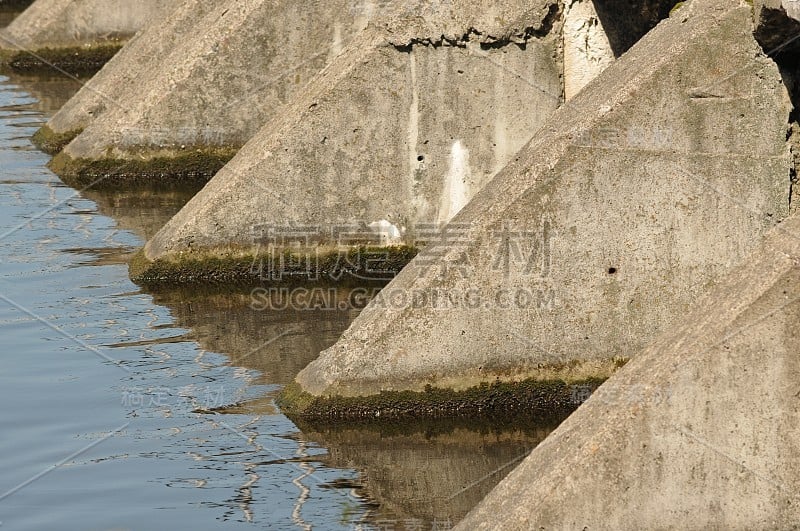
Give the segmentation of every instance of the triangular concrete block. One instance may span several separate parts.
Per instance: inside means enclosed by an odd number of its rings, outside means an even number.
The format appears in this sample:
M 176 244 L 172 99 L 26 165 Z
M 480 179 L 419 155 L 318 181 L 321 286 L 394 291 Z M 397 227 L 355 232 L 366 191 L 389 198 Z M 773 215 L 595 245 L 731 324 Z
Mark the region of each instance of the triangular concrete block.
M 800 252 L 800 218 L 794 216 L 771 231 L 754 253 L 664 334 L 598 390 L 487 497 L 457 528 L 465 530 L 492 529 L 795 529 L 800 521 Z
M 542 132 L 449 224 L 438 245 L 429 245 L 372 301 L 338 342 L 298 375 L 297 385 L 287 390 L 284 404 L 292 414 L 310 416 L 361 414 L 370 409 L 391 413 L 395 399 L 426 403 L 431 387 L 453 394 L 439 405 L 452 411 L 454 401 L 474 405 L 476 391 L 484 395 L 505 390 L 492 387 L 494 381 L 514 387 L 523 395 L 540 383 L 552 390 L 551 404 L 570 399 L 567 385 L 609 376 L 627 359 L 682 316 L 699 295 L 752 250 L 764 233 L 788 215 L 791 163 L 786 138 L 791 105 L 777 68 L 754 41 L 750 6 L 744 2 L 692 0 L 643 39 L 570 102 L 555 113 Z M 525 409 L 530 403 L 522 396 L 516 404 Z M 428 404 L 419 411 L 437 410 Z
M 338 0 L 305 4 L 284 0 L 218 1 L 212 10 L 200 10 L 186 22 L 194 21 L 189 38 L 180 40 L 171 35 L 150 34 L 150 38 L 164 42 L 152 47 L 166 47 L 166 55 L 152 74 L 138 78 L 134 87 L 118 95 L 116 104 L 90 123 L 53 161 L 50 168 L 72 186 L 125 187 L 140 185 L 167 186 L 204 184 L 301 88 L 347 44 L 351 37 L 364 27 L 368 18 L 362 0 Z M 125 79 L 109 80 L 115 86 Z
M 185 0 L 178 3 L 174 10 L 164 16 L 155 17 L 133 38 L 56 113 L 34 136 L 33 140 L 40 148 L 49 153 L 56 153 L 78 135 L 94 120 L 111 108 L 125 106 L 126 95 L 135 92 L 145 78 L 154 75 L 170 52 L 184 42 L 197 36 L 194 29 L 198 21 L 203 19 L 211 10 L 221 3 L 216 0 Z
M 292 227 L 319 245 L 320 261 L 335 262 L 339 245 L 352 251 L 357 245 L 351 241 L 374 242 L 388 257 L 390 274 L 408 261 L 408 249 L 430 228 L 448 222 L 519 150 L 562 102 L 560 3 L 542 0 L 521 7 L 517 2 L 482 2 L 462 0 L 437 4 L 431 14 L 402 11 L 377 19 L 274 120 L 268 123 L 237 155 L 145 248 L 145 261 L 133 273 L 139 282 L 186 279 L 219 279 L 242 273 L 247 276 L 254 262 L 265 277 L 282 273 L 262 263 L 260 234 Z M 230 257 L 232 261 L 220 272 L 214 266 Z

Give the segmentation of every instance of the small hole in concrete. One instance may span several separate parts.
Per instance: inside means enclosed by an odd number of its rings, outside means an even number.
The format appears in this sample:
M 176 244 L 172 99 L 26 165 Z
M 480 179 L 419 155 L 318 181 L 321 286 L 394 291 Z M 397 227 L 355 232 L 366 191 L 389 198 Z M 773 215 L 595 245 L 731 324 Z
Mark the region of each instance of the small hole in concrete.
M 418 161 L 420 162 L 424 161 L 424 157 L 423 155 L 419 155 L 417 158 Z
M 617 273 L 617 268 L 615 267 L 609 267 L 608 270 L 608 274 L 612 275 Z

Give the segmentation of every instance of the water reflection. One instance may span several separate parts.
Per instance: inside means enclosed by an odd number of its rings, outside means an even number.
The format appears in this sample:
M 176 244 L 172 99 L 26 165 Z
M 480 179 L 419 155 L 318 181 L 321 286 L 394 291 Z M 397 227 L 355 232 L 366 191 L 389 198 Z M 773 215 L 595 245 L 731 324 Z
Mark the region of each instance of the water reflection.
M 121 230 L 131 231 L 144 241 L 148 240 L 176 214 L 196 193 L 197 189 L 187 188 L 183 189 L 153 191 L 144 189 L 115 191 L 89 189 L 80 191 L 82 196 L 95 202 L 100 213 L 114 219 Z
M 338 489 L 348 496 L 335 517 L 342 524 L 369 529 L 420 529 L 445 528 L 456 523 L 557 426 L 561 418 L 514 425 L 496 425 L 461 420 L 418 423 L 331 426 L 302 424 L 292 437 L 299 444 L 293 461 L 299 472 L 293 483 L 300 493 L 293 509 L 294 522 L 302 529 L 305 525 L 303 506 L 316 489 Z M 230 291 L 226 288 L 175 290 L 153 294 L 155 303 L 168 307 L 178 326 L 191 330 L 190 337 L 209 351 L 226 353 L 231 365 L 259 372 L 254 384 L 266 385 L 265 392 L 256 398 L 195 411 L 226 417 L 244 415 L 269 417 L 281 415 L 274 404 L 275 393 L 323 350 L 335 342 L 359 312 L 359 308 L 339 304 L 353 299 L 350 290 L 342 290 L 335 298 L 316 308 L 286 307 L 287 301 L 275 294 L 265 309 L 263 286 Z M 245 505 L 267 463 L 249 463 L 258 465 L 248 471 L 238 499 Z M 359 470 L 358 479 L 341 478 L 320 482 L 316 473 L 322 469 Z M 370 508 L 366 515 L 357 509 L 366 503 Z
M 33 75 L 5 69 L 2 74 L 9 78 L 10 85 L 20 87 L 34 99 L 30 102 L 26 102 L 25 109 L 31 109 L 43 114 L 50 115 L 63 106 L 90 78 L 86 77 L 77 77 L 65 74 L 55 70 L 48 74 L 40 73 Z
M 152 293 L 154 302 L 169 309 L 178 326 L 192 330 L 191 337 L 207 350 L 224 353 L 230 360 L 231 365 L 259 371 L 261 375 L 257 383 L 283 385 L 292 381 L 296 375 L 322 351 L 334 343 L 357 315 L 358 309 L 284 307 L 277 299 L 274 306 L 264 306 L 260 297 L 262 287 L 245 288 L 208 287 L 204 289 L 183 289 Z
M 320 461 L 327 466 L 337 468 L 354 468 L 360 471 L 360 483 L 352 486 L 375 505 L 365 519 L 376 526 L 400 529 L 418 529 L 420 525 L 445 528 L 458 522 L 468 512 L 540 442 L 558 425 L 560 419 L 547 419 L 538 425 L 514 426 L 494 426 L 475 423 L 450 423 L 441 421 L 427 425 L 340 427 L 316 428 L 302 426 L 304 436 L 328 449 L 328 455 Z M 327 485 L 331 488 L 342 488 L 344 485 Z
M 194 194 L 194 190 L 117 192 L 81 191 L 83 199 L 51 221 L 62 241 L 58 250 L 69 272 L 64 279 L 97 277 L 98 287 L 108 285 L 100 299 L 79 290 L 96 290 L 96 286 L 60 286 L 71 296 L 78 292 L 86 313 L 74 319 L 104 321 L 108 338 L 96 331 L 87 339 L 100 344 L 135 372 L 120 388 L 128 419 L 134 419 L 129 440 L 115 441 L 114 455 L 103 459 L 127 463 L 127 477 L 155 474 L 150 481 L 169 488 L 170 499 L 214 509 L 222 522 L 251 522 L 272 526 L 291 522 L 300 530 L 311 526 L 395 529 L 444 529 L 457 522 L 559 423 L 560 418 L 513 426 L 441 421 L 420 424 L 340 426 L 294 425 L 275 408 L 274 395 L 323 350 L 333 344 L 358 314 L 372 292 L 340 289 L 294 299 L 287 291 L 269 291 L 263 286 L 212 286 L 151 292 L 153 307 L 142 293 L 114 291 L 125 281 L 100 277 L 103 266 L 116 266 L 114 274 L 143 241 L 151 236 Z M 13 80 L 40 99 L 21 103 L 50 111 L 63 103 L 75 88 L 73 80 L 17 77 Z M 162 500 L 143 495 L 126 500 L 132 509 L 161 507 Z M 69 238 L 82 228 L 86 229 L 86 238 Z M 98 214 L 114 219 L 112 228 Z M 127 492 L 139 492 L 132 480 Z M 128 234 L 119 241 L 114 238 L 117 232 Z

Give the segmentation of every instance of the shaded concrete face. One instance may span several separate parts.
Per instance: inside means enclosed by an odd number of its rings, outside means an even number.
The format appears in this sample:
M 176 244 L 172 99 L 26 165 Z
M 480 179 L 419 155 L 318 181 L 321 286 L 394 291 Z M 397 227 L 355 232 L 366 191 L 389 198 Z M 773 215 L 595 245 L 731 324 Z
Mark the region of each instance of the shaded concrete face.
M 629 49 L 662 20 L 668 17 L 674 6 L 679 3 L 679 0 L 592 0 L 600 23 L 603 27 L 615 57 L 619 57 Z
M 369 396 L 384 390 L 423 391 L 426 385 L 460 390 L 483 382 L 557 378 L 569 381 L 610 375 L 616 368 L 615 358 L 628 358 L 682 315 L 700 292 L 750 251 L 766 230 L 787 216 L 790 160 L 785 136 L 791 106 L 776 66 L 764 56 L 753 38 L 750 6 L 714 0 L 696 0 L 681 8 L 681 16 L 660 25 L 554 115 L 535 139 L 450 223 L 451 230 L 460 231 L 460 241 L 427 248 L 397 276 L 357 319 L 341 340 L 297 376 L 300 388 L 315 396 Z M 437 292 L 447 294 L 447 306 L 415 302 L 414 297 Z
M 33 0 L 24 0 L 4 1 L 0 0 L 0 28 L 3 28 L 12 22 L 14 18 L 31 4 Z
M 43 67 L 49 63 L 68 68 L 71 63 L 69 57 L 59 55 L 58 50 L 71 50 L 69 54 L 82 55 L 91 60 L 98 60 L 102 47 L 114 50 L 138 31 L 153 17 L 163 16 L 171 11 L 174 3 L 162 0 L 141 0 L 133 3 L 120 0 L 37 0 L 4 29 L 0 31 L 0 52 L 5 61 L 18 68 Z M 80 60 L 72 58 L 74 63 Z
M 771 231 L 760 247 L 690 312 L 610 380 L 552 434 L 463 521 L 458 529 L 583 529 L 641 529 L 664 528 L 699 529 L 792 529 L 800 519 L 800 506 L 797 502 L 800 473 L 800 426 L 798 412 L 798 320 L 800 316 L 800 239 L 800 219 L 795 216 Z
M 225 3 L 218 0 L 188 0 L 178 3 L 168 15 L 154 18 L 117 54 L 71 99 L 49 120 L 46 127 L 33 138 L 41 148 L 50 153 L 59 151 L 93 121 L 110 109 L 124 106 L 128 94 L 135 93 L 145 78 L 154 74 L 171 51 L 186 41 L 197 37 L 195 30 L 196 23 L 216 7 Z
M 156 70 L 144 73 L 133 90 L 120 95 L 115 105 L 90 124 L 63 152 L 64 160 L 77 161 L 74 172 L 53 167 L 67 182 L 78 184 L 83 171 L 92 172 L 92 162 L 106 161 L 102 168 L 112 175 L 114 166 L 123 167 L 132 160 L 202 156 L 206 150 L 224 150 L 230 157 L 298 90 L 333 57 L 366 22 L 360 0 L 342 0 L 304 4 L 286 1 L 249 0 L 220 2 L 202 18 L 181 9 L 188 19 L 183 22 L 194 37 L 175 42 Z M 198 179 L 207 180 L 220 168 L 187 168 L 198 173 Z M 147 180 L 153 181 L 159 169 L 155 163 Z M 74 126 L 74 121 L 68 119 L 69 125 L 57 125 L 60 131 Z M 164 39 L 154 33 L 149 39 Z M 119 81 L 112 79 L 109 84 L 118 85 Z M 105 171 L 94 169 L 102 177 Z

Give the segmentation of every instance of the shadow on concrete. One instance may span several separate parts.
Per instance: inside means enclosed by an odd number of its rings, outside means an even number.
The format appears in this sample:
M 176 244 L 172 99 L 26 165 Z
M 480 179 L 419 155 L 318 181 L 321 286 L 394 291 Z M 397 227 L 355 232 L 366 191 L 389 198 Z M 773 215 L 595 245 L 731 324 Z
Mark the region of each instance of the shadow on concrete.
M 615 57 L 621 56 L 662 20 L 668 17 L 671 9 L 677 4 L 679 0 L 593 0 L 600 21 L 607 35 Z

